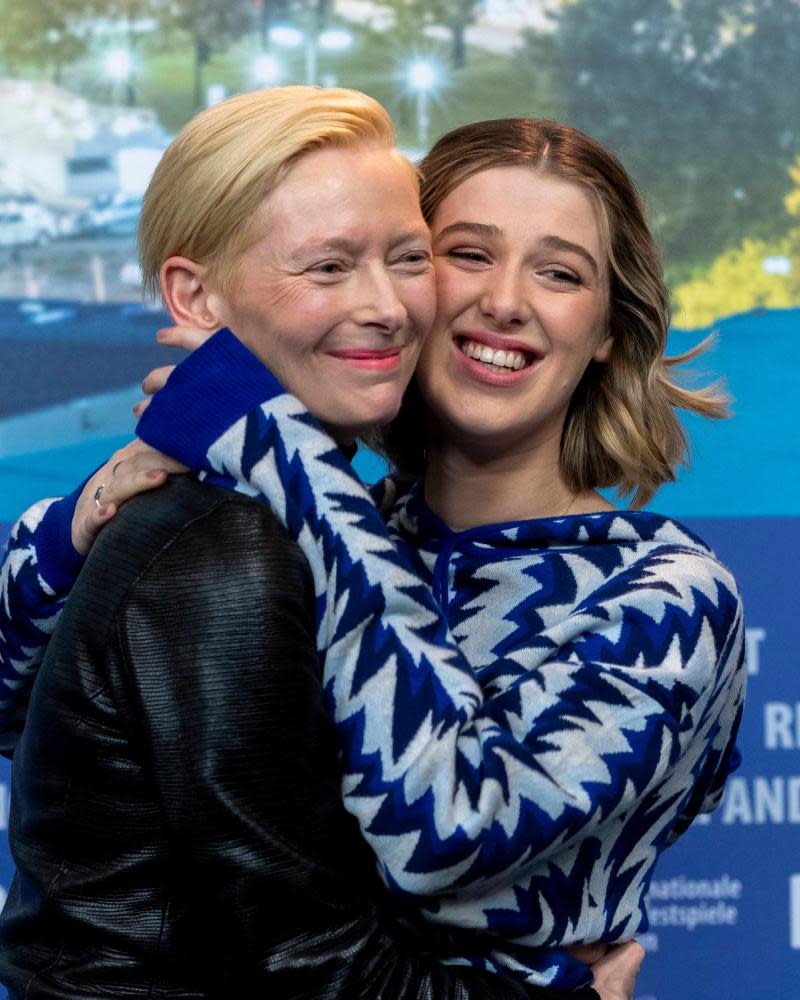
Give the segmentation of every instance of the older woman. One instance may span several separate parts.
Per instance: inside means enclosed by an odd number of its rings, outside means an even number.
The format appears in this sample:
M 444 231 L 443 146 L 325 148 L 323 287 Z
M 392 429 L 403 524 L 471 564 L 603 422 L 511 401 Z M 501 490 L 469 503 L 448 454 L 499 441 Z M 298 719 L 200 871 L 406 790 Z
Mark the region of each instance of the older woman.
M 18 869 L 0 923 L 0 978 L 13 998 L 151 997 L 198 998 L 471 998 L 559 996 L 478 970 L 446 968 L 435 959 L 458 956 L 454 944 L 430 933 L 425 940 L 400 924 L 380 887 L 371 859 L 340 799 L 335 747 L 324 713 L 314 632 L 314 588 L 306 561 L 268 508 L 238 494 L 184 478 L 126 508 L 98 542 L 64 612 L 33 691 L 25 730 L 15 752 L 10 840 Z M 175 319 L 235 324 L 243 340 L 273 365 L 330 430 L 345 439 L 394 416 L 433 314 L 429 235 L 419 210 L 416 174 L 393 147 L 392 125 L 380 105 L 358 93 L 301 88 L 248 95 L 212 109 L 187 126 L 165 155 L 149 189 L 143 214 L 142 255 L 149 281 L 158 281 Z M 26 542 L 37 528 L 35 511 L 20 522 L 4 579 L 6 610 L 31 579 Z M 331 289 L 329 254 L 348 253 L 359 264 L 347 289 Z M 24 669 L 31 650 L 21 633 L 2 630 L 12 667 Z M 46 540 L 54 522 L 46 517 L 38 524 Z
M 719 796 L 741 700 L 741 616 L 735 586 L 706 549 L 679 526 L 650 514 L 616 514 L 593 487 L 618 484 L 647 493 L 671 474 L 683 442 L 671 405 L 716 409 L 712 400 L 681 393 L 668 379 L 662 357 L 667 314 L 657 259 L 632 186 L 615 160 L 580 133 L 550 123 L 508 122 L 478 124 L 444 138 L 426 163 L 428 181 L 454 163 L 455 181 L 427 203 L 437 261 L 439 309 L 418 380 L 427 411 L 424 483 L 402 498 L 389 522 L 401 551 L 432 586 L 480 682 L 448 646 L 435 604 L 384 541 L 383 528 L 324 437 L 228 334 L 216 335 L 173 379 L 144 422 L 143 434 L 187 461 L 265 491 L 305 549 L 318 585 L 318 639 L 346 771 L 345 798 L 382 863 L 389 886 L 450 925 L 490 930 L 483 940 L 462 938 L 459 957 L 537 981 L 586 982 L 586 973 L 555 945 L 627 937 L 644 924 L 643 897 L 658 850 Z M 233 371 L 242 378 L 237 398 L 246 417 L 228 433 L 213 405 L 200 412 L 192 399 L 222 400 Z M 323 260 L 335 286 L 349 284 L 354 272 L 346 254 L 332 253 Z

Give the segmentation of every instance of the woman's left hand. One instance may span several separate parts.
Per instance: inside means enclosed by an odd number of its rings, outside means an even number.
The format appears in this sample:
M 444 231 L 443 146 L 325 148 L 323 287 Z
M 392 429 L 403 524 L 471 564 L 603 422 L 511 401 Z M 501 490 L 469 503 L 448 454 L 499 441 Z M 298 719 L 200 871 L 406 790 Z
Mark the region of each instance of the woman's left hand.
M 81 554 L 86 556 L 100 531 L 113 517 L 120 506 L 137 494 L 163 485 L 168 475 L 188 471 L 186 467 L 137 439 L 116 452 L 88 481 L 81 494 L 73 516 L 71 534 L 73 546 Z

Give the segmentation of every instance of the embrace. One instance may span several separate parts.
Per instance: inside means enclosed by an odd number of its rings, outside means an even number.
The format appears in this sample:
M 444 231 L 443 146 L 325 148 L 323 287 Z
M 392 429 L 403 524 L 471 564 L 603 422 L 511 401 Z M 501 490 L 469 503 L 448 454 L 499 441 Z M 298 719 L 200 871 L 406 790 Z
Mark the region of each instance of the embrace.
M 735 581 L 703 542 L 678 523 L 641 509 L 686 456 L 677 408 L 720 418 L 727 405 L 716 389 L 682 389 L 664 353 L 669 315 L 659 256 L 633 183 L 615 157 L 582 132 L 548 120 L 508 119 L 466 125 L 440 138 L 417 170 L 395 149 L 393 126 L 381 105 L 356 91 L 288 86 L 237 96 L 193 118 L 164 154 L 146 194 L 138 238 L 145 285 L 160 292 L 175 324 L 161 339 L 195 349 L 174 371 L 151 373 L 134 442 L 67 498 L 36 504 L 15 526 L 3 566 L 0 608 L 0 728 L 14 760 L 10 835 L 17 871 L 0 923 L 0 978 L 12 999 L 109 997 L 439 1000 L 630 996 L 642 951 L 632 940 L 647 926 L 645 897 L 659 854 L 718 801 L 733 762 L 744 688 L 742 607 Z M 394 473 L 367 494 L 349 464 L 360 439 L 387 456 Z M 620 510 L 597 490 L 609 487 L 632 504 Z

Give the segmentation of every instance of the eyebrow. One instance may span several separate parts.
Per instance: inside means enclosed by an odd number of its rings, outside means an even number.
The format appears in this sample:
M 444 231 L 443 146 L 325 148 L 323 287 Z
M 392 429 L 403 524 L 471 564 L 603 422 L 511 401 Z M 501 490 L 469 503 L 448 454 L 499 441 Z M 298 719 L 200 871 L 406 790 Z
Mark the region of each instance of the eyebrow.
M 464 221 L 460 221 L 445 227 L 436 234 L 436 241 L 454 232 L 467 232 L 480 236 L 498 239 L 502 237 L 502 229 L 494 225 Z
M 592 254 L 583 246 L 564 239 L 555 235 L 551 235 L 546 237 L 541 241 L 543 246 L 547 249 L 561 250 L 573 253 L 579 256 L 587 262 L 596 276 L 599 274 L 599 266 Z
M 363 246 L 363 241 L 346 237 L 321 237 L 310 239 L 292 251 L 291 258 L 296 259 L 304 257 L 309 253 L 339 251 L 355 253 Z M 429 234 L 427 229 L 420 227 L 419 229 L 409 230 L 399 234 L 393 239 L 391 245 L 392 249 L 402 245 L 422 239 L 427 241 Z
M 437 243 L 440 239 L 457 232 L 465 232 L 486 238 L 500 239 L 503 235 L 502 229 L 496 226 L 482 223 L 459 221 L 443 228 L 434 236 Z M 556 235 L 548 235 L 541 240 L 541 246 L 545 249 L 567 251 L 580 256 L 591 268 L 595 276 L 599 275 L 599 266 L 592 254 L 583 246 L 567 240 Z

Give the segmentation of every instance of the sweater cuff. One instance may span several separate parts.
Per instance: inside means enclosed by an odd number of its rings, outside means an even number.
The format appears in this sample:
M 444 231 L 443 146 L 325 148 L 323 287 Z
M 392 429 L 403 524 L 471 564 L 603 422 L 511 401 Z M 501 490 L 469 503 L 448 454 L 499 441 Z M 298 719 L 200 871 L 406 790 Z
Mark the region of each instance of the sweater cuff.
M 36 553 L 38 573 L 48 587 L 56 594 L 67 592 L 73 587 L 86 558 L 76 550 L 72 542 L 71 531 L 73 518 L 79 498 L 90 476 L 69 495 L 53 502 L 46 511 L 34 533 L 34 545 Z
M 137 435 L 146 443 L 194 469 L 207 467 L 206 456 L 211 445 L 241 418 L 261 404 L 286 391 L 281 384 L 253 353 L 249 351 L 228 328 L 217 332 L 176 367 L 162 389 L 157 391 L 136 427 Z

